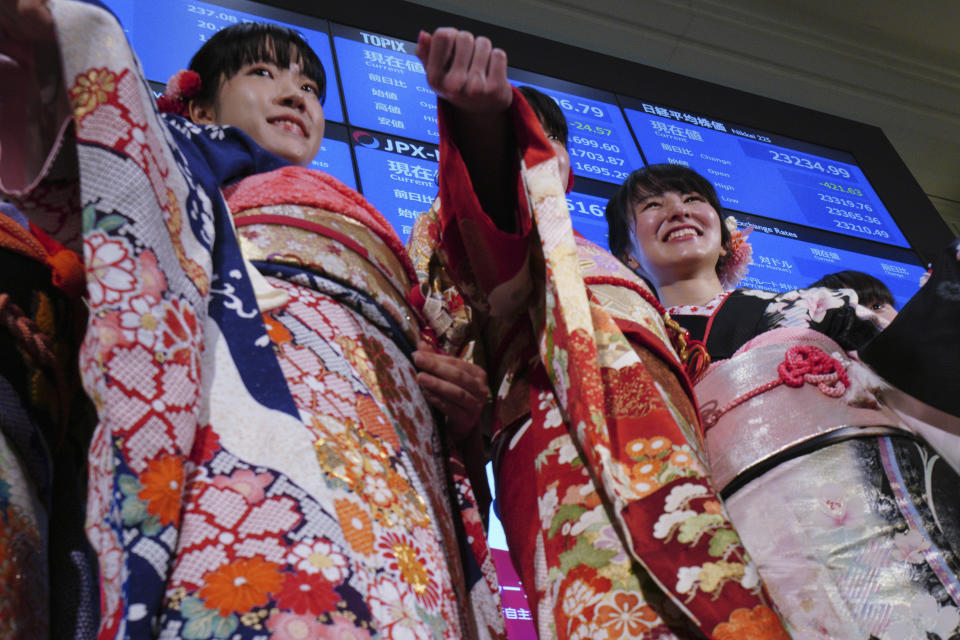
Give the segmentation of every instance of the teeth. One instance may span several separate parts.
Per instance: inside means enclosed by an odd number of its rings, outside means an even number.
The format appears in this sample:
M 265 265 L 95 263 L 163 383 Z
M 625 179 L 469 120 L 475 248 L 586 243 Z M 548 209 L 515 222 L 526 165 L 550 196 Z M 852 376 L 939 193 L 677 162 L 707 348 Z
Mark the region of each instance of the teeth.
M 666 238 L 666 241 L 671 241 L 671 240 L 688 236 L 692 236 L 697 235 L 697 231 L 695 229 L 687 227 L 670 232 Z
M 271 123 L 274 125 L 299 135 L 303 135 L 303 132 L 299 125 L 293 122 L 285 120 L 278 120 Z

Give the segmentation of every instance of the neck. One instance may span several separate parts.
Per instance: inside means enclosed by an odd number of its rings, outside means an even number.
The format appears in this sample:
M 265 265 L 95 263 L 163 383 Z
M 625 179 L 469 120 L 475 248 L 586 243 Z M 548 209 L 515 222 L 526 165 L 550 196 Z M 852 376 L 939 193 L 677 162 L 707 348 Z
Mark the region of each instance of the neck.
M 686 305 L 700 305 L 705 304 L 722 292 L 723 288 L 716 274 L 712 272 L 711 276 L 696 277 L 657 284 L 657 290 L 661 301 L 666 307 Z

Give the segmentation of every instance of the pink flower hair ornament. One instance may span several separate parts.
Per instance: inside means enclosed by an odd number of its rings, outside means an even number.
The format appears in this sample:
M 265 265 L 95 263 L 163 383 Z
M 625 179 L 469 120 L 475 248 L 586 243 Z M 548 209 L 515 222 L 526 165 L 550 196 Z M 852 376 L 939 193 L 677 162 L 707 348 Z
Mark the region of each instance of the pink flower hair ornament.
M 199 74 L 192 70 L 180 70 L 168 80 L 164 94 L 157 99 L 157 105 L 160 112 L 188 117 L 188 107 L 190 100 L 199 94 L 202 86 L 202 82 Z
M 753 230 L 753 226 L 748 226 L 741 231 L 738 227 L 736 220 L 733 216 L 728 216 L 723 222 L 730 234 L 730 242 L 726 258 L 718 275 L 725 290 L 733 289 L 746 275 L 752 260 L 752 245 L 746 240 Z

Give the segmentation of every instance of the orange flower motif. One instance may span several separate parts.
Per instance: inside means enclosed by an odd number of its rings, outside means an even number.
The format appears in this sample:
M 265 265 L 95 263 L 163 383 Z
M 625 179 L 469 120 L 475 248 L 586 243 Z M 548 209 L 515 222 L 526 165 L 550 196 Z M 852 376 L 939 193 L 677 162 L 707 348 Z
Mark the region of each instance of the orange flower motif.
M 626 592 L 616 592 L 613 603 L 608 602 L 598 605 L 594 620 L 603 628 L 607 630 L 609 640 L 615 640 L 621 638 L 630 638 L 641 637 L 643 633 L 657 624 L 660 616 L 636 593 Z
M 736 609 L 731 615 L 728 621 L 716 626 L 713 633 L 714 640 L 785 640 L 789 638 L 777 614 L 768 607 L 763 605 L 758 605 L 751 610 L 744 608 Z
M 284 576 L 280 571 L 280 565 L 265 560 L 259 557 L 251 557 L 222 565 L 217 569 L 206 574 L 203 579 L 204 585 L 198 592 L 199 597 L 203 599 L 207 608 L 218 609 L 221 616 L 225 617 L 233 613 L 242 614 L 257 606 L 262 606 L 268 603 L 270 594 L 276 592 L 281 588 Z
M 273 343 L 277 345 L 292 342 L 292 335 L 289 330 L 285 327 L 277 320 L 268 313 L 263 313 L 263 320 L 266 327 L 267 333 Z
M 361 507 L 348 500 L 335 500 L 335 506 L 338 519 L 343 525 L 343 533 L 347 542 L 354 551 L 366 555 L 372 554 L 375 538 L 370 517 Z
M 81 119 L 101 104 L 107 102 L 108 96 L 116 90 L 117 78 L 115 74 L 105 69 L 90 69 L 86 74 L 78 76 L 74 85 L 69 92 L 72 106 L 77 119 Z
M 558 630 L 563 628 L 568 638 L 577 626 L 591 619 L 594 614 L 594 608 L 603 598 L 603 594 L 610 590 L 611 582 L 608 578 L 598 575 L 596 569 L 585 565 L 580 565 L 569 571 L 564 578 L 559 589 L 558 599 L 559 609 L 556 618 Z
M 703 503 L 703 508 L 706 513 L 713 515 L 723 515 L 722 508 L 721 504 L 715 500 L 710 500 Z
M 642 496 L 646 496 L 660 488 L 661 485 L 658 478 L 663 468 L 663 462 L 658 460 L 651 460 L 635 464 L 631 469 L 631 487 Z
M 157 516 L 162 525 L 178 524 L 180 516 L 181 496 L 181 490 L 183 482 L 183 464 L 178 456 L 169 455 L 162 458 L 153 460 L 148 463 L 147 468 L 139 479 L 142 489 L 138 494 L 139 498 L 147 502 L 147 512 Z
M 628 456 L 635 460 L 654 457 L 671 448 L 672 443 L 668 438 L 661 436 L 656 436 L 652 438 L 637 438 L 627 443 L 625 449 Z
M 691 453 L 681 450 L 674 450 L 669 459 L 670 464 L 676 467 L 682 468 L 686 468 L 694 466 L 695 462 Z
M 371 397 L 359 394 L 355 406 L 361 426 L 370 434 L 377 437 L 391 445 L 397 450 L 402 446 L 393 425 Z

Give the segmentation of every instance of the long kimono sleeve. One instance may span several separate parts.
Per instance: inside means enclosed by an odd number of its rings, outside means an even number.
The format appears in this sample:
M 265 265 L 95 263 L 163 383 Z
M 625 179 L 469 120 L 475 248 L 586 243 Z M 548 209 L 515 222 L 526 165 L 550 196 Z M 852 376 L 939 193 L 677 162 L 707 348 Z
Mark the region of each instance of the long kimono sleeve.
M 960 316 L 960 240 L 954 240 L 940 255 L 934 265 L 932 275 L 920 290 L 905 305 L 890 325 L 860 349 L 860 357 L 889 382 L 923 402 L 953 416 L 960 416 L 960 384 L 953 368 L 960 359 L 960 332 L 957 327 Z
M 519 172 L 515 175 L 516 209 L 513 213 L 516 232 L 500 230 L 483 209 L 475 193 L 466 164 L 451 135 L 452 106 L 441 101 L 439 105 L 440 145 L 440 206 L 438 220 L 440 227 L 439 256 L 449 276 L 474 308 L 493 317 L 505 317 L 521 311 L 533 292 L 533 280 L 530 272 L 532 220 Z M 514 100 L 510 112 L 510 124 L 523 136 L 528 132 L 522 125 L 524 115 L 518 105 L 527 106 L 515 89 Z M 543 158 L 551 157 L 552 152 L 548 147 L 541 150 Z M 529 140 L 522 140 L 521 146 L 529 144 Z
M 529 427 L 522 427 L 511 442 L 521 440 L 520 432 L 568 437 L 573 442 L 563 456 L 573 456 L 588 472 L 591 484 L 610 513 L 627 552 L 688 619 L 710 637 L 735 637 L 744 626 L 755 625 L 757 638 L 784 638 L 781 622 L 768 605 L 756 573 L 723 509 L 714 486 L 700 463 L 674 470 L 662 456 L 638 460 L 638 446 L 676 444 L 686 456 L 697 450 L 695 427 L 685 430 L 683 417 L 665 400 L 655 377 L 662 374 L 647 366 L 610 314 L 592 301 L 582 270 L 556 160 L 530 107 L 517 96 L 509 115 L 520 157 L 521 180 L 516 196 L 517 234 L 505 234 L 490 223 L 472 193 L 465 165 L 449 138 L 441 110 L 441 250 L 451 262 L 450 273 L 490 306 L 491 314 L 527 315 L 526 333 L 539 360 L 524 372 L 529 378 Z M 610 589 L 591 577 L 596 571 L 576 548 L 578 523 L 565 521 L 571 510 L 551 511 L 549 496 L 539 496 L 536 504 L 520 508 L 538 515 L 541 541 L 524 560 L 538 563 L 536 585 L 525 582 L 527 592 L 537 591 L 540 631 L 554 627 L 559 637 L 601 637 L 587 626 L 572 634 L 581 619 L 600 624 L 587 607 L 576 610 L 574 590 L 582 588 L 581 578 L 590 581 L 590 589 Z M 554 452 L 549 448 L 525 452 L 539 471 Z M 637 469 L 658 468 L 655 481 L 637 480 Z
M 0 96 L 0 194 L 11 201 L 44 231 L 69 248 L 79 252 L 80 223 L 76 177 L 76 158 L 69 143 L 72 110 L 62 78 L 58 48 L 51 43 L 25 44 L 5 37 L 0 43 L 0 85 L 6 88 Z
M 19 137 L 16 122 L 3 122 L 3 188 L 22 202 L 42 203 L 50 183 L 64 182 L 78 197 L 59 236 L 81 231 L 90 321 L 79 353 L 83 387 L 96 406 L 99 421 L 90 446 L 87 533 L 99 559 L 101 606 L 100 638 L 152 638 L 179 537 L 182 507 L 189 486 L 190 456 L 200 438 L 202 334 L 212 282 L 212 245 L 215 237 L 212 204 L 220 196 L 200 186 L 159 115 L 120 26 L 109 12 L 88 3 L 50 2 L 57 34 L 62 86 L 55 94 L 71 96 L 69 118 L 63 120 L 60 102 L 47 122 L 54 132 L 33 130 L 30 122 Z M 57 175 L 52 158 L 66 154 L 77 158 L 75 174 Z M 62 137 L 66 122 L 73 122 L 74 136 Z M 23 105 L 6 103 L 5 113 L 17 112 Z M 28 215 L 38 207 L 23 207 Z

